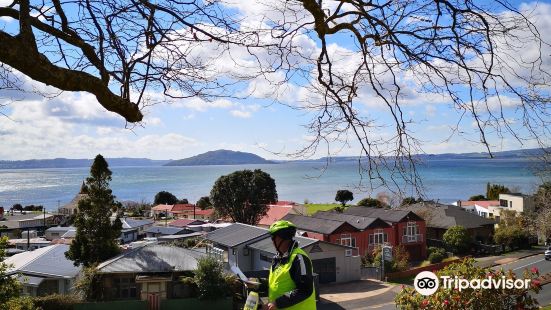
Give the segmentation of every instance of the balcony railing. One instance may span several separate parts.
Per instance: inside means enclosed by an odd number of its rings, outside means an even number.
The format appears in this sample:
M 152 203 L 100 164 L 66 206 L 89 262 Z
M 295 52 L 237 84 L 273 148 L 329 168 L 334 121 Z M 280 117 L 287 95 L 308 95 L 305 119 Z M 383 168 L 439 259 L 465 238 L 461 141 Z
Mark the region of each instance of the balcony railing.
M 402 238 L 402 243 L 411 243 L 422 242 L 423 240 L 423 235 L 421 234 L 415 234 L 413 235 L 403 235 Z

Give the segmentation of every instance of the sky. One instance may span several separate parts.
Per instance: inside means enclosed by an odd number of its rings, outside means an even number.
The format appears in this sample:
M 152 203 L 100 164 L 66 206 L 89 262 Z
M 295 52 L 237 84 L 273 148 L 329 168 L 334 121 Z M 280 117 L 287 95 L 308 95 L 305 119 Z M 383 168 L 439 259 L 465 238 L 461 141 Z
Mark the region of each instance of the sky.
M 0 91 L 0 160 L 46 159 L 51 158 L 92 158 L 99 153 L 107 157 L 127 157 L 161 159 L 181 159 L 211 150 L 224 149 L 254 153 L 268 159 L 285 159 L 287 153 L 293 153 L 307 145 L 311 138 L 304 127 L 313 115 L 290 107 L 297 98 L 301 98 L 305 89 L 291 88 L 277 95 L 284 105 L 265 98 L 270 89 L 259 80 L 251 81 L 250 87 L 256 87 L 255 95 L 245 100 L 231 99 L 218 99 L 209 103 L 197 98 L 177 100 L 169 104 L 158 104 L 144 108 L 144 121 L 138 125 L 127 124 L 123 118 L 102 108 L 92 95 L 84 93 L 58 92 L 46 86 L 19 75 L 27 87 L 56 95 L 46 98 L 36 93 Z M 474 130 L 475 125 L 471 119 L 465 118 L 458 127 L 466 133 L 462 136 L 455 135 L 450 139 L 450 126 L 458 122 L 459 114 L 452 109 L 448 101 L 412 92 L 406 92 L 408 104 L 404 106 L 404 117 L 414 121 L 410 128 L 422 143 L 422 150 L 427 153 L 452 153 L 481 152 L 485 150 Z M 391 135 L 391 125 L 388 113 L 383 106 L 368 96 L 360 97 L 357 104 L 358 110 L 390 128 L 380 128 L 378 135 Z M 533 17 L 544 39 L 551 43 L 551 2 L 543 2 L 523 4 L 534 8 Z M 527 141 L 522 145 L 510 137 L 495 138 L 491 140 L 492 151 L 537 147 L 534 141 Z M 358 145 L 352 142 L 346 145 L 335 144 L 328 147 L 331 155 L 339 156 L 359 155 Z M 248 17 L 249 22 L 258 14 L 252 6 L 238 4 L 233 8 Z M 333 49 L 346 49 L 346 43 L 336 41 Z M 313 155 L 319 157 L 327 155 L 327 149 L 323 147 Z M 311 42 L 305 41 L 305 48 L 316 48 Z M 3 19 L 4 27 L 9 27 L 11 21 Z M 514 113 L 514 103 L 507 112 Z M 518 131 L 522 132 L 522 125 L 517 123 Z

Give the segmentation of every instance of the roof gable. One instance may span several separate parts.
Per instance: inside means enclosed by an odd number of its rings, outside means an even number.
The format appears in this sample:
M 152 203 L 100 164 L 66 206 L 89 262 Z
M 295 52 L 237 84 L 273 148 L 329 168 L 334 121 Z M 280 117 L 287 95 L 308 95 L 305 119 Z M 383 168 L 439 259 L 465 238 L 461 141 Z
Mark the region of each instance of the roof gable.
M 356 229 L 363 230 L 374 227 L 391 227 L 388 223 L 378 218 L 366 217 L 348 214 L 324 211 L 319 211 L 311 216 L 317 218 L 330 219 L 344 221 L 355 227 Z
M 394 223 L 405 221 L 422 221 L 423 219 L 414 213 L 408 210 L 400 209 L 390 209 L 367 207 L 350 207 L 345 209 L 344 213 L 353 215 L 369 217 L 374 218 L 379 218 L 387 222 Z
M 294 214 L 288 214 L 282 218 L 291 222 L 296 225 L 298 229 L 303 230 L 325 234 L 331 234 L 341 228 L 344 228 L 352 230 L 356 230 L 358 229 L 344 221 L 306 216 Z
M 461 207 L 450 205 L 445 205 L 437 203 L 427 203 L 423 202 L 410 205 L 404 208 L 411 211 L 414 211 L 424 216 L 428 227 L 440 228 L 447 229 L 453 226 L 462 226 L 468 229 L 477 228 L 489 225 L 495 225 L 495 220 L 487 219 L 467 211 Z

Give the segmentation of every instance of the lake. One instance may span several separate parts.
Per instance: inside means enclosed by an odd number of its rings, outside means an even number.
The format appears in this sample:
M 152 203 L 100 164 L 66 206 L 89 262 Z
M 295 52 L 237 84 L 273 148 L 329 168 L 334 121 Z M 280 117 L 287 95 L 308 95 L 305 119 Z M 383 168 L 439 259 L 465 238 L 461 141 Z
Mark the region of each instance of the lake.
M 160 191 L 168 191 L 180 198 L 186 198 L 193 203 L 203 196 L 208 195 L 216 179 L 221 176 L 242 169 L 261 169 L 269 173 L 275 180 L 280 200 L 290 200 L 302 203 L 306 199 L 311 202 L 322 203 L 333 202 L 337 189 L 348 189 L 354 192 L 355 202 L 369 195 L 368 190 L 357 188 L 363 181 L 358 172 L 357 163 L 332 163 L 323 173 L 324 163 L 293 163 L 228 166 L 154 167 L 110 167 L 113 172 L 111 187 L 118 200 L 124 201 L 128 200 L 152 202 L 156 193 Z M 418 168 L 423 181 L 426 198 L 445 202 L 450 202 L 469 197 L 476 194 L 485 194 L 487 182 L 503 184 L 513 189 L 527 193 L 532 193 L 539 183 L 539 179 L 533 173 L 533 163 L 526 160 L 502 159 L 461 159 L 459 160 L 430 160 Z M 55 209 L 69 202 L 79 190 L 83 180 L 89 175 L 89 168 L 51 168 L 49 169 L 28 169 L 0 170 L 0 206 L 9 207 L 18 202 L 23 205 L 40 204 L 50 209 Z M 372 196 L 386 190 L 378 188 Z M 404 187 L 404 191 L 412 193 L 411 189 Z

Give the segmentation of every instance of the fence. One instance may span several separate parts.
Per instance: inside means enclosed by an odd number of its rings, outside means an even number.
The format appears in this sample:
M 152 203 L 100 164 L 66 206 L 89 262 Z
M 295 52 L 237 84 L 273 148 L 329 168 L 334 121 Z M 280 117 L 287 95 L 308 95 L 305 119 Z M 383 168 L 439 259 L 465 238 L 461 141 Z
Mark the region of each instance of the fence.
M 381 269 L 378 267 L 362 267 L 361 270 L 361 279 L 371 279 L 380 280 L 381 278 Z

